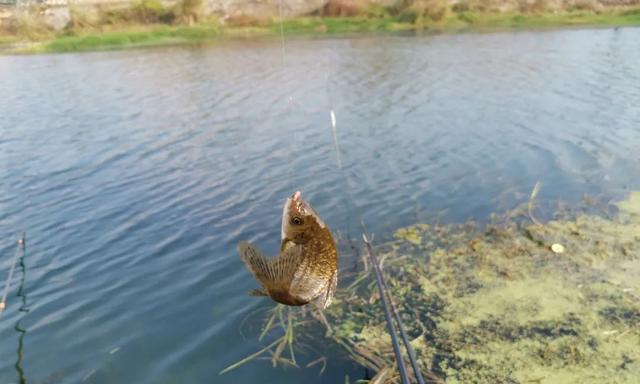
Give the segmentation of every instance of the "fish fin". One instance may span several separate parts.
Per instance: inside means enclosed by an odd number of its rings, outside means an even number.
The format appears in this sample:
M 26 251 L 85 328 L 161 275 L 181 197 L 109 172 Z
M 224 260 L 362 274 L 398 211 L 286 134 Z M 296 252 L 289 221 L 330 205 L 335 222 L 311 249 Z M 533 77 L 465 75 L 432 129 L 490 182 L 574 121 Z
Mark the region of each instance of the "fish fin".
M 319 309 L 322 310 L 326 309 L 331 303 L 336 291 L 337 285 L 337 271 L 332 275 L 331 279 L 327 285 L 325 290 L 317 298 L 313 300 L 314 305 Z
M 283 289 L 286 285 L 287 289 L 294 278 L 296 272 L 302 261 L 302 246 L 288 245 L 285 250 L 281 253 L 279 257 L 271 261 L 271 266 L 273 274 L 273 280 L 279 284 Z
M 290 283 L 294 276 L 301 259 L 302 248 L 298 246 L 290 247 L 275 259 L 269 260 L 255 247 L 247 242 L 241 242 L 238 246 L 240 257 L 247 267 L 264 288 L 263 291 L 280 290 L 288 290 Z
M 270 263 L 260 251 L 250 243 L 244 241 L 239 243 L 238 248 L 239 253 L 242 260 L 247 267 L 257 280 L 266 288 L 267 282 L 272 281 L 272 272 L 270 267 Z
M 332 278 L 327 294 L 327 299 L 324 304 L 324 308 L 327 308 L 331 303 L 337 289 L 337 283 L 338 271 L 336 270 L 333 275 Z
M 250 291 L 248 293 L 249 296 L 269 296 L 269 295 L 265 290 L 264 288 L 259 288 L 257 289 L 253 289 Z
M 327 295 L 332 283 L 331 280 L 327 281 L 325 277 L 309 273 L 308 268 L 311 261 L 307 259 L 302 261 L 295 275 L 291 285 L 290 291 L 292 295 L 299 297 L 308 302 L 316 301 L 321 309 L 324 307 L 325 296 Z M 333 275 L 330 279 L 334 279 Z

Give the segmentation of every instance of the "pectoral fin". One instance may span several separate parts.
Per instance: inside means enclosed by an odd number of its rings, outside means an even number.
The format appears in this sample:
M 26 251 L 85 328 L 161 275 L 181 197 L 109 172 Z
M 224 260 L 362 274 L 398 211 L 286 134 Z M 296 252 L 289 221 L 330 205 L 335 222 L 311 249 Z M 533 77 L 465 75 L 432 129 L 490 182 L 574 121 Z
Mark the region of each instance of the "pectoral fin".
M 331 303 L 336 291 L 337 285 L 337 272 L 334 272 L 331 279 L 320 296 L 313 300 L 314 305 L 319 309 L 322 310 L 326 309 Z

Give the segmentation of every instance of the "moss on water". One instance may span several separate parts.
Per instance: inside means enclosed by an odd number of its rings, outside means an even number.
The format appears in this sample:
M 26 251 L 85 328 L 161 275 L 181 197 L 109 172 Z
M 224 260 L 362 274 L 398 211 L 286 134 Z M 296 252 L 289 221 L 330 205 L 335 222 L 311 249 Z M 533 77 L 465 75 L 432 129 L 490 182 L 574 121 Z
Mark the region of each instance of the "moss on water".
M 617 204 L 618 208 L 624 213 L 630 215 L 640 216 L 640 192 L 632 192 L 627 199 Z
M 640 192 L 616 204 L 619 212 L 611 218 L 586 213 L 557 215 L 558 219 L 542 225 L 531 224 L 523 207 L 482 228 L 472 223 L 461 225 L 415 225 L 395 231 L 395 241 L 378 247 L 378 257 L 384 261 L 384 272 L 424 372 L 435 382 L 458 383 L 636 383 L 640 364 L 640 220 Z M 353 360 L 376 372 L 395 364 L 376 287 L 362 271 L 355 279 L 358 283 L 339 291 L 335 304 L 328 309 L 327 316 L 334 329 L 332 338 L 345 348 Z M 565 246 L 564 253 L 554 253 L 550 248 L 555 243 Z M 399 382 L 398 377 L 392 375 L 386 382 Z
M 394 237 L 408 242 L 413 244 L 418 245 L 422 243 L 422 233 L 430 227 L 426 224 L 417 224 L 412 226 L 404 228 L 399 229 L 394 233 Z

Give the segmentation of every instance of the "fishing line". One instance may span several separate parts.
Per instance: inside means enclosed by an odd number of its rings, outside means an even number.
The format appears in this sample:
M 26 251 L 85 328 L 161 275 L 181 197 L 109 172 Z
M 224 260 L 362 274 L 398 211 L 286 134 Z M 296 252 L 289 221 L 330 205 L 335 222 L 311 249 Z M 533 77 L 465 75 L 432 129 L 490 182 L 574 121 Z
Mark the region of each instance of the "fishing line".
M 363 230 L 364 231 L 362 235 L 372 264 L 387 324 L 388 331 L 391 337 L 392 345 L 398 366 L 398 368 L 403 384 L 409 383 L 406 367 L 401 352 L 392 318 L 395 319 L 408 355 L 415 376 L 419 384 L 424 384 L 424 380 L 417 363 L 414 351 L 407 336 L 403 323 L 396 309 L 387 285 L 381 272 L 378 260 L 371 244 L 372 239 L 366 236 L 367 232 L 362 215 L 358 213 Z M 336 127 L 336 116 L 332 107 L 330 111 L 331 124 L 334 142 L 334 148 L 336 152 L 336 163 L 345 183 L 348 197 L 347 201 L 348 205 L 353 199 L 350 186 L 348 182 L 348 177 L 343 170 L 342 165 Z
M 19 259 L 21 254 L 24 255 L 25 245 L 25 234 L 23 233 L 21 238 L 18 240 L 16 252 L 14 256 L 7 280 L 6 281 L 2 297 L 0 301 L 0 316 L 6 307 L 6 301 L 11 282 L 15 269 L 16 264 Z
M 285 60 L 286 58 L 285 39 L 284 35 L 283 18 L 282 4 L 282 0 L 279 0 L 279 5 L 278 9 L 279 13 L 280 33 L 281 41 L 281 51 L 282 67 L 286 69 L 286 64 Z
M 367 232 L 361 212 L 357 212 L 363 231 L 363 236 L 375 275 L 387 324 L 400 374 L 403 383 L 409 383 L 407 372 L 404 360 L 400 351 L 396 333 L 392 318 L 395 319 L 416 379 L 419 384 L 424 384 L 424 380 L 418 365 L 413 348 L 407 336 L 404 326 L 393 301 L 372 246 L 373 237 L 369 238 L 366 234 Z M 330 117 L 337 167 L 343 179 L 347 193 L 347 211 L 346 209 L 347 233 L 350 241 L 350 223 L 348 219 L 353 207 L 353 196 L 348 176 L 342 166 L 341 152 L 338 139 L 337 128 L 336 115 L 334 111 L 333 99 L 330 76 L 332 71 L 327 74 L 327 92 L 329 100 L 330 110 Z
M 334 113 L 333 107 L 330 111 L 330 113 L 331 121 L 333 134 L 334 144 L 336 155 L 336 159 L 337 165 L 340 171 L 342 171 L 342 164 L 340 154 L 340 150 L 337 137 L 336 122 L 335 111 Z
M 358 247 L 354 245 L 351 239 L 351 220 L 350 222 L 351 213 L 354 212 L 352 189 L 343 167 L 342 159 L 337 130 L 337 120 L 335 111 L 333 94 L 332 89 L 332 75 L 335 71 L 334 64 L 335 62 L 334 55 L 327 55 L 328 59 L 326 78 L 326 91 L 330 113 L 329 114 L 337 167 L 343 183 L 344 189 L 347 193 L 347 199 L 344 199 L 345 205 L 345 209 L 344 211 L 345 217 L 344 221 L 346 225 L 346 239 L 350 247 L 357 256 L 359 252 Z M 361 216 L 359 210 L 357 215 Z
M 390 335 L 400 374 L 403 384 L 408 384 L 409 380 L 406 367 L 400 349 L 392 318 L 392 313 L 398 325 L 399 330 L 404 343 L 416 378 L 419 384 L 425 384 L 416 361 L 413 349 L 407 337 L 404 327 L 391 298 L 388 288 L 383 278 L 378 261 L 373 250 L 370 239 L 363 232 L 363 237 L 372 263 L 384 311 L 388 329 Z M 343 179 L 346 189 L 348 197 L 347 202 L 347 209 L 345 213 L 347 216 L 347 235 L 350 240 L 350 224 L 348 218 L 353 206 L 353 197 L 351 191 L 351 186 L 343 168 L 340 148 L 338 139 L 336 115 L 334 109 L 329 74 L 327 74 L 327 92 L 329 100 L 331 128 L 337 167 Z M 283 72 L 286 68 L 286 46 L 284 33 L 282 0 L 279 0 L 278 10 L 279 14 L 281 46 L 281 60 Z M 292 153 L 297 143 L 297 130 L 294 129 L 290 153 Z M 293 185 L 293 161 L 289 169 L 289 183 Z M 358 212 L 363 228 L 366 231 L 361 213 Z M 289 101 L 292 105 L 294 102 L 293 97 L 289 96 Z
M 283 7 L 282 0 L 279 0 L 278 5 L 278 15 L 280 31 L 281 53 L 281 73 L 283 76 L 286 72 L 287 67 L 286 52 L 286 45 L 284 33 L 283 18 Z M 287 178 L 290 190 L 297 190 L 293 181 L 293 170 L 294 168 L 293 161 L 289 160 L 289 166 L 287 172 Z M 293 131 L 293 138 L 290 142 L 288 155 L 292 157 L 297 143 L 297 131 L 295 128 Z M 291 104 L 293 100 L 292 96 L 289 96 L 287 101 Z

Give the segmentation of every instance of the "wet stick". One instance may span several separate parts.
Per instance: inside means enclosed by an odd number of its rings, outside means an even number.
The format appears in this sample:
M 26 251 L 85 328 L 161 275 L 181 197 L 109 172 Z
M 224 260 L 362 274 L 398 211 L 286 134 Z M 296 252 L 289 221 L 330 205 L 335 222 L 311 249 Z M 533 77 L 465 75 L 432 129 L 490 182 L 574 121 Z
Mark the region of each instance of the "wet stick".
M 271 329 L 274 322 L 276 316 L 276 312 L 274 311 L 270 317 L 267 323 L 261 333 L 258 340 L 261 341 Z
M 537 181 L 531 193 L 530 198 L 528 204 L 528 215 L 532 222 L 537 225 L 541 226 L 542 224 L 534 217 L 533 212 L 533 205 L 536 198 L 539 192 L 541 185 L 540 181 Z
M 289 348 L 291 359 L 291 360 L 295 366 L 296 362 L 293 346 L 294 334 L 294 326 L 292 316 L 292 309 L 288 307 L 288 321 L 286 334 L 288 346 Z
M 25 240 L 25 234 L 23 233 L 21 238 L 18 241 L 18 245 L 16 251 L 5 285 L 3 292 L 2 298 L 0 301 L 0 315 L 6 307 L 6 301 L 11 282 L 17 261 L 21 253 L 24 254 Z
M 322 367 L 319 372 L 319 374 L 321 374 L 325 371 L 327 363 L 327 357 L 323 356 L 311 362 L 306 365 L 306 368 L 310 368 L 320 363 L 322 363 Z
M 226 373 L 256 358 L 265 352 L 269 350 L 275 346 L 283 340 L 283 336 L 262 349 L 231 365 L 219 372 L 219 376 Z

